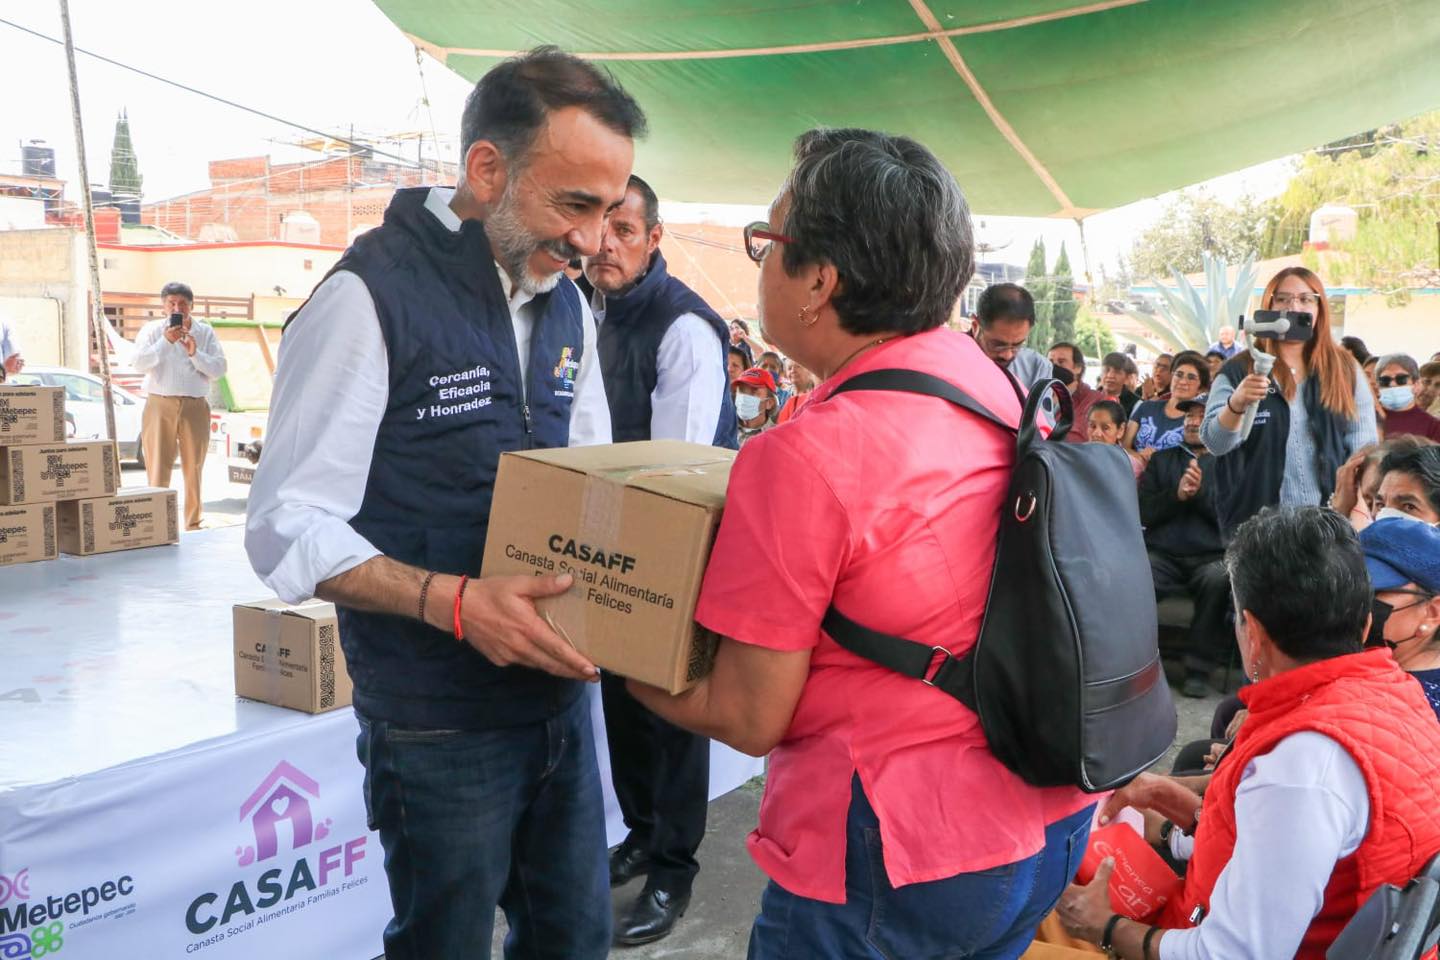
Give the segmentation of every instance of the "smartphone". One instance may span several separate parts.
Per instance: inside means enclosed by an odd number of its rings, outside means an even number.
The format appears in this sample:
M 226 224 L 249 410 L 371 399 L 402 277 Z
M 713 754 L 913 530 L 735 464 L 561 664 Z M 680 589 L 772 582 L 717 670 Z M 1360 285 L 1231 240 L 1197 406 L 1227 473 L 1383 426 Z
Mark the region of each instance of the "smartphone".
M 169 318 L 168 327 L 172 329 L 182 327 L 184 322 L 184 314 L 178 313 L 172 313 Z

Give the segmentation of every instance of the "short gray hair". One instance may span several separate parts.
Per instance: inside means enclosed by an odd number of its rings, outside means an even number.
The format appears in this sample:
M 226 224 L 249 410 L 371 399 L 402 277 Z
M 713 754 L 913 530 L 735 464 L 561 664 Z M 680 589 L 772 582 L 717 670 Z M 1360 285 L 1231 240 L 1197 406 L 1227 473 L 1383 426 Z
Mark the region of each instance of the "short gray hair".
M 929 150 L 914 140 L 863 129 L 816 129 L 799 136 L 795 149 L 796 163 L 788 181 L 789 211 L 778 231 L 793 239 L 783 245 L 783 266 L 790 275 L 810 263 L 828 262 L 836 268 L 841 281 L 833 300 L 843 330 L 860 335 L 888 332 L 917 333 L 944 325 L 974 271 L 973 229 L 968 206 L 954 177 Z
M 1399 364 L 1414 380 L 1419 378 L 1419 369 L 1416 360 L 1406 354 L 1400 352 L 1381 356 L 1376 367 L 1377 375 L 1391 364 Z

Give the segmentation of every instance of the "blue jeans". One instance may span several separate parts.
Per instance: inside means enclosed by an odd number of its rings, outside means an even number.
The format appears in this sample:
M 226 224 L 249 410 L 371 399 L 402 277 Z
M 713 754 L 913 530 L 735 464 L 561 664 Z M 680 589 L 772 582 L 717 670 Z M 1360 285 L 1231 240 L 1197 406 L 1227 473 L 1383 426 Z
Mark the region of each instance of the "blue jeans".
M 899 888 L 892 887 L 885 872 L 878 820 L 856 777 L 853 782 L 852 801 L 847 820 L 846 904 L 832 904 L 793 895 L 772 881 L 762 894 L 761 911 L 752 929 L 748 956 L 753 960 L 817 960 L 821 958 L 864 958 L 868 960 L 1011 960 L 1026 950 L 1041 919 L 1052 909 L 1079 866 L 1087 845 L 1093 806 L 1047 827 L 1045 849 L 1032 857 L 1002 867 Z
M 380 832 L 394 915 L 383 932 L 386 960 L 466 960 L 490 957 L 496 905 L 504 910 L 510 929 L 504 945 L 507 960 L 603 958 L 612 940 L 603 804 L 587 697 L 583 697 L 552 720 L 489 731 L 404 729 L 361 717 L 357 749 L 365 770 L 364 789 L 369 825 Z

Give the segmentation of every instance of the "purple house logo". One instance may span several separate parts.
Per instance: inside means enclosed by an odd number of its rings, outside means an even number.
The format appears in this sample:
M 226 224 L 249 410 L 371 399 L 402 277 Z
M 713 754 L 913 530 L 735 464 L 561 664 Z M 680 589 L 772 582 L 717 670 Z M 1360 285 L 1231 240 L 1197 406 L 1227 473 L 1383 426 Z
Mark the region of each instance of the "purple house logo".
M 279 852 L 283 824 L 287 824 L 293 850 L 327 837 L 332 820 L 317 822 L 312 815 L 309 798 L 320 798 L 320 786 L 317 782 L 286 761 L 281 761 L 241 806 L 239 816 L 240 821 L 250 820 L 254 835 L 254 846 L 236 847 L 237 862 L 241 867 L 276 856 Z

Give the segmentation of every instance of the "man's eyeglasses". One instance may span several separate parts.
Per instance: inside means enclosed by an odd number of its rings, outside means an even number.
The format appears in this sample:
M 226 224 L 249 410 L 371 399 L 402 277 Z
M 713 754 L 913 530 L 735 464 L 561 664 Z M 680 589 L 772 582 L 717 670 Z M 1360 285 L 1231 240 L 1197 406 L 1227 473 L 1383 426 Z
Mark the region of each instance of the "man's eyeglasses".
M 769 223 L 758 221 L 745 226 L 743 232 L 747 255 L 758 265 L 762 263 L 765 256 L 773 243 L 794 243 L 793 238 L 771 231 Z
M 1400 386 L 1406 386 L 1412 384 L 1412 377 L 1408 374 L 1390 375 L 1377 376 L 1377 382 L 1381 387 Z
M 1319 302 L 1319 297 L 1313 293 L 1292 294 L 1288 293 L 1275 293 L 1272 298 L 1272 306 L 1281 309 L 1286 309 L 1293 305 L 1298 305 L 1304 307 L 1315 307 Z

